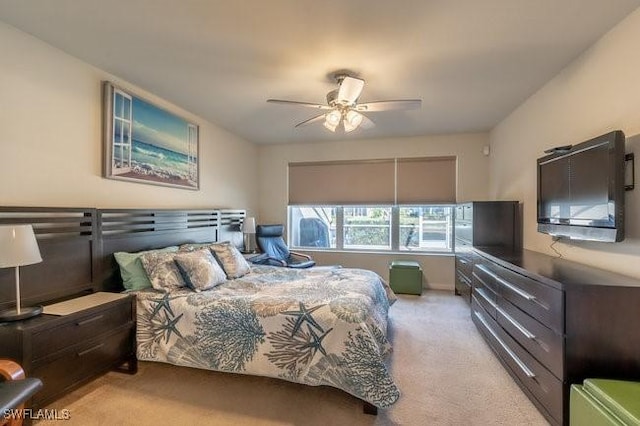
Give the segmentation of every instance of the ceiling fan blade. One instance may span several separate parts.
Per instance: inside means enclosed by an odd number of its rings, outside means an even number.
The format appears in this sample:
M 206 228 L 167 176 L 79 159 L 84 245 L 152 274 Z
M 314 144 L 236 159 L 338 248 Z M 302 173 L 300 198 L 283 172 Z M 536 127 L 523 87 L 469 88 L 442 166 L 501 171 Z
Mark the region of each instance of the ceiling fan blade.
M 375 127 L 375 123 L 370 119 L 364 115 L 362 113 L 363 118 L 362 123 L 361 121 L 360 127 L 365 130 Z
M 322 110 L 327 110 L 332 109 L 330 106 L 326 105 L 312 103 L 296 101 L 285 100 L 273 99 L 267 99 L 267 102 L 294 106 L 298 106 L 312 108 Z
M 326 114 L 323 114 L 316 116 L 304 121 L 299 123 L 295 125 L 296 128 L 299 127 L 308 125 L 314 123 L 319 122 L 325 119 Z
M 417 109 L 421 108 L 422 99 L 409 99 L 407 100 L 398 100 L 376 101 L 360 104 L 355 107 L 356 110 L 362 112 L 364 111 L 369 112 L 373 112 L 393 110 L 402 110 Z
M 341 82 L 337 98 L 337 102 L 344 102 L 350 105 L 355 103 L 360 95 L 363 89 L 364 85 L 364 80 L 346 76 Z

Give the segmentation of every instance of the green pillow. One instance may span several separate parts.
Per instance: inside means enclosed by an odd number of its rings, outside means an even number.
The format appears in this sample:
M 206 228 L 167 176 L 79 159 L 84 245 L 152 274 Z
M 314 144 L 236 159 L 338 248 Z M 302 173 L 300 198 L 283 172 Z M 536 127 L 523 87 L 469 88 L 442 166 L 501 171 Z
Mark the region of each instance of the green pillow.
M 142 264 L 140 257 L 146 253 L 157 251 L 160 252 L 178 252 L 178 246 L 172 246 L 161 249 L 139 252 L 135 253 L 121 252 L 114 253 L 114 256 L 119 266 L 124 288 L 129 291 L 135 291 L 153 287 Z

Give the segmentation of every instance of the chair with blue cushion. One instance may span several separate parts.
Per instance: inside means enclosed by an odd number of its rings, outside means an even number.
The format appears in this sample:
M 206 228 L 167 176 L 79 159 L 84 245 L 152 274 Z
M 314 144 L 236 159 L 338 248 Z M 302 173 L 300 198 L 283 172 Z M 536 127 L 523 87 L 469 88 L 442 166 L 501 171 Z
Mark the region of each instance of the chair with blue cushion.
M 258 225 L 256 228 L 256 240 L 258 247 L 263 254 L 262 256 L 258 256 L 251 262 L 256 263 L 295 268 L 308 268 L 314 266 L 315 262 L 307 255 L 290 251 L 283 238 L 284 226 L 279 223 L 274 225 Z

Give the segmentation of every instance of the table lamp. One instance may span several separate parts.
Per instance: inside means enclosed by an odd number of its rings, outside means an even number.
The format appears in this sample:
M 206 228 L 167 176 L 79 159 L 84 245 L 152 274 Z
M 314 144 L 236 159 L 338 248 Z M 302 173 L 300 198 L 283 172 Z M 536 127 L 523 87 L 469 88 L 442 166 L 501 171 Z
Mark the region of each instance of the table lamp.
M 244 249 L 246 253 L 253 253 L 251 237 L 251 234 L 255 234 L 256 230 L 256 223 L 254 217 L 246 217 L 242 225 L 242 231 L 244 235 Z
M 15 310 L 8 310 L 0 311 L 0 321 L 16 321 L 32 317 L 42 313 L 42 306 L 22 308 L 20 297 L 20 286 L 19 267 L 32 264 L 39 263 L 42 259 L 34 233 L 32 225 L 2 225 L 0 228 L 0 268 L 15 267 L 15 273 L 16 306 Z

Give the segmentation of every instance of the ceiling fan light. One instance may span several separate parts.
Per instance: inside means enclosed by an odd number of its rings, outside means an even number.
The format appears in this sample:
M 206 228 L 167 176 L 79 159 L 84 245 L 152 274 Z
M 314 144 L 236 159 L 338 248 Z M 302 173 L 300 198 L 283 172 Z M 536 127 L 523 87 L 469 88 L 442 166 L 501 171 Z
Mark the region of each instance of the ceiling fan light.
M 343 123 L 344 129 L 346 133 L 348 133 L 356 129 L 357 127 L 358 126 L 353 126 L 348 120 L 344 120 Z
M 330 112 L 326 114 L 326 122 L 334 126 L 334 127 L 338 125 L 342 116 L 340 112 L 341 111 L 339 111 L 335 109 Z
M 349 122 L 349 124 L 355 128 L 356 128 L 362 123 L 363 119 L 363 115 L 353 110 L 351 110 L 346 114 L 345 121 L 345 122 Z
M 337 127 L 338 123 L 334 124 L 332 124 L 328 119 L 326 120 L 325 120 L 323 124 L 325 128 L 326 128 L 332 132 L 336 132 L 335 131 Z

